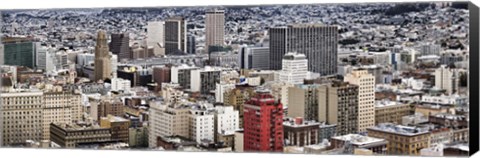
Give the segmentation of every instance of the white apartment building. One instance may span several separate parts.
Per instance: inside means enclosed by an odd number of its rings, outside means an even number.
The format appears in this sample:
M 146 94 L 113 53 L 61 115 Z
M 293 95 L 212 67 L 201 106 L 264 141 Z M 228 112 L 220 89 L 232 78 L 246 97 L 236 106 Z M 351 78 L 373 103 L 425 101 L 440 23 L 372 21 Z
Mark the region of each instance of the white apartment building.
M 215 98 L 216 102 L 222 102 L 222 104 L 224 100 L 224 96 L 225 92 L 227 92 L 235 88 L 235 84 L 230 83 L 226 84 L 222 84 L 218 83 L 216 85 L 215 94 Z
M 111 90 L 113 91 L 117 91 L 130 92 L 131 86 L 131 81 L 126 79 L 118 78 L 117 79 L 116 77 L 111 80 Z
M 220 79 L 221 73 L 223 69 L 219 67 L 211 67 L 207 66 L 201 69 L 196 69 L 191 71 L 191 80 L 190 78 L 191 84 L 191 90 L 194 92 L 199 92 L 203 94 L 207 94 L 210 93 L 215 90 L 216 86 L 216 83 L 220 83 Z
M 441 67 L 435 70 L 435 87 L 446 90 L 446 93 L 450 95 L 451 94 L 456 93 L 458 90 L 459 85 L 460 73 L 459 69 L 455 69 L 449 68 L 445 65 L 441 65 Z
M 215 119 L 214 121 L 215 116 L 213 111 L 202 105 L 203 106 L 193 106 L 191 110 L 190 111 L 190 138 L 198 143 L 202 143 L 203 141 L 212 142 L 214 141 L 214 137 L 215 135 L 214 131 Z
M 281 81 L 293 84 L 303 84 L 303 79 L 307 78 L 308 68 L 308 61 L 305 55 L 294 52 L 290 52 L 286 54 L 285 55 L 282 60 L 282 69 L 279 74 L 279 77 L 280 81 Z
M 367 70 L 357 69 L 359 70 L 354 70 L 348 74 L 344 77 L 344 81 L 359 86 L 359 90 L 358 113 L 358 128 L 359 132 L 366 132 L 367 128 L 375 126 L 375 76 L 369 74 Z
M 215 119 L 216 133 L 232 133 L 237 130 L 239 129 L 239 111 L 235 110 L 234 110 L 233 106 L 216 106 L 215 109 L 216 113 L 215 114 Z

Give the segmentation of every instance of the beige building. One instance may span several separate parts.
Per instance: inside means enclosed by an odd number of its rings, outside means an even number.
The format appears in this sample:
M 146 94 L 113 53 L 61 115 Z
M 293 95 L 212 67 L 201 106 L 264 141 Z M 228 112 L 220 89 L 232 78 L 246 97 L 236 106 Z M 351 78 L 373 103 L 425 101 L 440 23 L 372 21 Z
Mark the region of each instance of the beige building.
M 376 101 L 375 108 L 375 124 L 384 123 L 391 123 L 400 124 L 402 123 L 402 119 L 404 116 L 408 116 L 414 114 L 414 107 L 409 105 L 410 104 L 405 104 L 397 102 L 391 101 Z
M 80 94 L 71 93 L 67 92 L 45 92 L 44 95 L 43 120 L 43 140 L 50 140 L 50 123 L 55 123 L 68 124 L 82 119 L 83 107 Z
M 319 111 L 318 118 L 319 122 L 325 122 L 328 124 L 336 124 L 336 131 L 338 135 L 343 135 L 358 132 L 358 103 L 359 87 L 355 85 L 350 84 L 346 82 L 342 82 L 336 81 L 331 84 L 323 85 L 319 87 L 318 96 L 318 103 Z
M 110 79 L 112 74 L 112 66 L 111 57 L 108 46 L 107 41 L 107 36 L 105 31 L 102 30 L 98 32 L 97 40 L 96 38 L 97 43 L 95 48 L 95 52 L 94 69 L 95 81 L 101 80 Z
M 102 117 L 100 120 L 100 127 L 105 128 L 110 128 L 111 132 L 112 140 L 117 140 L 121 141 L 125 143 L 129 143 L 129 133 L 130 121 L 126 119 L 119 117 L 111 115 L 106 116 L 108 117 Z
M 297 85 L 293 87 L 288 88 L 288 98 L 290 106 L 289 105 L 287 117 L 301 117 L 305 119 L 306 120 L 318 120 L 318 93 L 317 95 L 319 85 L 317 84 L 310 84 L 308 85 Z
M 123 116 L 125 113 L 124 109 L 125 107 L 124 103 L 119 99 L 103 98 L 97 106 L 96 104 L 97 116 L 97 120 L 100 120 L 101 117 L 106 117 L 109 115 L 119 116 Z
M 164 136 L 162 137 L 169 136 L 180 136 L 185 138 L 189 138 L 189 121 L 190 109 L 183 107 L 178 107 L 174 108 L 165 106 L 159 103 L 151 104 L 149 111 L 149 118 L 150 116 L 149 125 L 149 147 L 157 147 L 157 137 Z
M 235 110 L 239 111 L 239 128 L 243 128 L 243 116 L 244 112 L 243 108 L 244 102 L 250 99 L 254 94 L 254 88 L 249 86 L 237 86 L 237 87 L 231 90 L 225 92 L 224 97 L 224 105 L 229 106 L 233 106 Z
M 237 152 L 243 152 L 244 146 L 244 138 L 243 140 L 244 135 L 243 130 L 239 131 L 235 131 L 234 138 L 234 151 Z
M 2 146 L 24 144 L 27 140 L 31 140 L 39 142 L 43 139 L 44 135 L 42 132 L 44 131 L 43 126 L 43 103 L 44 101 L 43 96 L 43 92 L 37 91 L 33 92 L 18 92 L 0 93 L 1 107 L 0 105 L 2 116 L 1 120 L 3 126 L 1 130 L 2 132 Z
M 224 44 L 224 37 L 225 31 L 224 33 L 225 27 L 225 14 L 224 10 L 220 10 L 215 9 L 206 11 L 205 27 L 206 41 L 206 49 L 207 51 L 209 46 L 223 46 Z
M 50 126 L 50 136 L 51 134 L 50 140 L 54 143 L 58 145 L 63 148 L 75 148 L 78 143 L 91 143 L 104 142 L 111 141 L 111 137 L 110 128 L 104 128 L 96 126 L 90 125 L 66 124 L 58 124 L 52 123 Z
M 358 103 L 358 132 L 365 132 L 367 128 L 375 126 L 375 76 L 369 74 L 367 70 L 355 70 L 345 76 L 344 81 L 359 86 Z
M 388 141 L 387 148 L 387 153 L 390 155 L 420 155 L 420 150 L 424 148 L 430 148 L 430 132 L 426 129 L 421 129 L 416 127 L 410 126 L 405 126 L 397 125 L 389 123 L 384 123 L 367 129 L 368 133 L 368 136 L 373 137 L 380 138 L 384 139 Z

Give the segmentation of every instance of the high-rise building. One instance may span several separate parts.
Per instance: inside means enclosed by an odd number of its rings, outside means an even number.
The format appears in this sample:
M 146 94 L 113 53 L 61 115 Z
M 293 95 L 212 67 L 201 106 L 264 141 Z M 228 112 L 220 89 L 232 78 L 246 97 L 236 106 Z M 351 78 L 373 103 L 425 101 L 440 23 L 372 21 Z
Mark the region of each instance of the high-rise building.
M 336 124 L 336 131 L 338 135 L 343 135 L 351 133 L 358 133 L 358 103 L 359 87 L 345 82 L 336 81 L 331 84 L 323 85 L 320 86 L 318 92 L 319 122 L 325 122 L 328 124 Z
M 271 95 L 267 92 L 263 91 L 257 91 L 255 96 L 245 103 L 244 108 L 244 151 L 249 152 L 283 152 L 283 108 L 282 104 Z
M 106 116 L 108 117 L 102 117 L 100 120 L 100 127 L 105 128 L 109 128 L 111 132 L 111 139 L 115 141 L 120 141 L 125 143 L 129 143 L 129 133 L 130 121 L 121 117 L 110 115 Z
M 459 88 L 460 72 L 458 69 L 450 68 L 449 68 L 445 65 L 441 65 L 441 67 L 436 69 L 435 72 L 435 87 L 445 90 L 446 90 L 446 93 L 450 95 L 457 92 Z
M 250 47 L 244 46 L 246 47 L 242 47 L 239 53 L 240 67 L 242 69 L 249 69 L 264 70 L 268 70 L 270 65 L 269 64 L 270 62 L 269 57 L 270 53 L 269 51 L 269 47 Z
M 56 123 L 69 124 L 75 121 L 81 120 L 83 112 L 82 98 L 80 94 L 71 93 L 67 92 L 45 92 L 43 97 L 44 99 L 44 103 L 42 116 L 43 120 L 43 140 L 50 140 L 50 123 Z
M 227 133 L 232 134 L 237 130 L 239 129 L 239 111 L 235 110 L 233 106 L 223 105 L 216 105 L 215 108 L 215 134 L 223 134 Z
M 205 27 L 206 41 L 206 45 L 207 51 L 210 46 L 223 46 L 225 41 L 224 42 L 225 26 L 225 12 L 226 11 L 222 10 L 213 9 L 211 10 L 206 11 L 206 17 L 205 22 L 206 26 Z
M 110 79 L 112 74 L 112 67 L 111 56 L 109 52 L 108 44 L 107 43 L 106 32 L 102 30 L 98 32 L 96 48 L 95 49 L 95 60 L 94 67 L 95 65 L 94 71 L 95 77 L 95 81 L 101 80 Z
M 189 54 L 195 54 L 196 52 L 196 45 L 195 36 L 191 35 L 188 35 L 187 38 L 187 51 L 185 51 Z
M 25 143 L 27 140 L 31 140 L 39 142 L 42 140 L 43 136 L 43 105 L 44 101 L 43 96 L 43 92 L 37 91 L 39 92 L 18 92 L 0 93 L 1 104 L 2 120 L 1 118 L 2 124 L 2 146 L 7 146 L 13 145 L 13 146 Z
M 190 89 L 191 87 L 191 71 L 198 69 L 197 67 L 185 65 L 181 65 L 179 66 L 173 66 L 171 69 L 171 80 L 173 83 L 177 83 L 184 89 Z
M 220 83 L 220 75 L 222 71 L 222 69 L 218 67 L 210 67 L 206 67 L 201 69 L 192 70 L 191 73 L 191 90 L 194 92 L 200 92 L 201 94 L 205 94 L 214 93 L 216 87 L 216 83 Z
M 254 96 L 255 92 L 253 87 L 246 85 L 238 85 L 233 89 L 225 92 L 223 96 L 224 96 L 223 102 L 226 106 L 227 105 L 233 106 L 235 110 L 239 111 L 239 127 L 242 128 L 244 127 L 244 103 Z
M 149 147 L 151 148 L 157 146 L 157 138 L 163 136 L 161 137 L 170 136 L 180 136 L 188 139 L 190 135 L 189 131 L 190 111 L 188 108 L 174 107 L 170 107 L 158 104 L 150 104 L 151 106 L 149 110 L 149 129 L 148 127 L 149 133 Z
M 165 32 L 164 30 L 165 36 L 165 55 L 167 55 L 181 52 L 183 53 L 187 51 L 187 34 L 186 21 L 181 17 L 174 17 L 165 21 Z
M 189 122 L 189 130 L 190 136 L 189 138 L 195 141 L 199 144 L 203 142 L 213 143 L 215 139 L 215 116 L 214 111 L 209 109 L 206 107 L 202 105 L 194 105 L 194 107 L 190 109 Z
M 359 69 L 355 70 L 348 74 L 344 77 L 344 81 L 358 86 L 358 132 L 366 132 L 366 128 L 375 126 L 375 77 L 366 70 Z
M 295 118 L 297 117 L 301 117 L 305 119 L 306 120 L 314 120 L 318 121 L 319 116 L 318 115 L 318 89 L 320 85 L 316 84 L 308 84 L 306 85 L 297 85 L 293 87 L 289 87 L 288 90 L 288 97 L 289 103 L 288 112 L 287 116 Z
M 112 34 L 111 37 L 111 41 L 109 46 L 112 53 L 118 56 L 118 60 L 126 59 L 130 59 L 130 51 L 129 44 L 130 38 L 128 33 L 125 33 L 121 34 Z
M 292 84 L 302 84 L 303 80 L 307 78 L 308 68 L 308 61 L 305 56 L 304 54 L 292 53 L 286 53 L 282 60 L 282 69 L 279 73 L 279 79 L 280 81 Z
M 160 90 L 162 87 L 162 83 L 170 83 L 171 81 L 171 68 L 168 66 L 154 66 L 153 69 L 153 75 L 152 73 L 153 82 L 154 82 L 159 86 L 157 86 Z
M 338 30 L 337 26 L 333 26 L 314 24 L 303 24 L 299 25 L 290 25 L 286 27 L 276 28 L 269 28 L 270 52 L 270 69 L 275 70 L 280 70 L 282 67 L 282 59 L 287 52 L 297 52 L 305 55 L 308 60 L 308 71 L 319 73 L 323 76 L 326 75 L 334 75 L 337 71 L 337 56 L 338 34 Z
M 34 62 L 36 61 L 35 57 L 35 43 L 33 42 L 33 38 L 29 37 L 25 38 L 21 37 L 4 37 L 2 40 L 4 49 L 3 52 L 3 59 L 2 59 L 5 65 L 10 65 L 25 66 L 31 68 L 35 68 L 36 63 Z
M 153 46 L 155 56 L 156 55 L 165 55 L 165 31 L 164 27 L 165 23 L 162 21 L 151 21 L 153 22 L 148 22 L 147 27 L 147 45 L 149 46 Z

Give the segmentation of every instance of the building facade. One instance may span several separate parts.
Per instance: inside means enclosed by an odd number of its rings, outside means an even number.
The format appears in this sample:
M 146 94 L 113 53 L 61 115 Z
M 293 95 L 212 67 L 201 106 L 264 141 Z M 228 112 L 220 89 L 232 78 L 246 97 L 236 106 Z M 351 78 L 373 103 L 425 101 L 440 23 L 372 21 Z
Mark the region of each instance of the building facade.
M 222 10 L 213 9 L 211 10 L 206 11 L 205 26 L 206 44 L 205 48 L 207 48 L 207 51 L 209 46 L 223 46 L 225 41 L 224 39 L 225 29 L 225 12 L 226 11 Z
M 367 129 L 368 133 L 368 136 L 378 138 L 384 139 L 388 141 L 387 150 L 388 155 L 420 155 L 420 151 L 421 149 L 430 147 L 430 133 L 425 129 L 420 129 L 416 127 L 408 126 L 402 126 L 389 123 L 384 123 Z
M 358 86 L 358 128 L 359 132 L 366 132 L 366 128 L 375 126 L 375 77 L 371 74 L 367 72 L 369 71 L 358 69 L 360 70 L 355 70 L 348 74 L 344 77 L 344 81 Z
M 129 143 L 129 133 L 130 121 L 121 117 L 110 115 L 106 116 L 108 117 L 102 117 L 100 120 L 100 127 L 105 128 L 109 128 L 111 131 L 111 139 L 116 141 L 120 141 L 125 143 Z
M 111 141 L 111 131 L 109 128 L 105 128 L 90 126 L 86 126 L 74 124 L 59 124 L 52 123 L 50 126 L 50 136 L 51 134 L 50 141 L 58 145 L 63 148 L 74 148 L 80 143 L 98 143 Z
M 407 104 L 397 102 L 389 101 L 376 101 L 375 110 L 375 124 L 384 123 L 392 123 L 401 124 L 402 122 L 402 118 L 405 116 L 413 115 L 414 113 L 414 106 Z
M 118 55 L 118 60 L 126 59 L 130 59 L 131 58 L 129 44 L 130 38 L 128 33 L 125 33 L 121 34 L 111 34 L 111 41 L 109 46 L 112 53 L 113 54 Z
M 283 129 L 283 107 L 281 103 L 274 99 L 272 95 L 267 92 L 256 92 L 258 93 L 245 103 L 244 108 L 244 151 L 249 152 L 283 152 L 283 136 L 284 138 Z
M 297 118 L 288 118 L 284 119 L 283 125 L 284 131 L 284 141 L 286 146 L 306 146 L 315 144 L 319 144 L 319 125 L 321 124 L 315 121 L 308 120 L 304 120 L 300 117 L 295 117 Z
M 269 47 L 255 47 L 246 46 L 242 47 L 239 53 L 239 67 L 242 69 L 246 69 L 265 70 L 269 70 L 270 66 L 270 62 L 269 57 L 270 56 Z
M 318 103 L 318 89 L 320 85 L 316 84 L 309 84 L 307 85 L 297 85 L 293 87 L 289 87 L 288 91 L 288 95 L 289 105 L 290 105 L 288 111 L 289 111 L 287 116 L 292 117 L 301 117 L 305 119 L 306 120 L 313 120 L 318 121 L 319 116 L 318 115 L 318 108 L 319 110 Z
M 31 68 L 35 68 L 36 63 L 34 62 L 36 61 L 35 56 L 35 48 L 36 50 L 35 44 L 32 38 L 8 37 L 2 39 L 3 45 L 3 57 L 2 59 L 5 65 L 10 65 L 25 66 Z
M 107 42 L 106 32 L 102 30 L 98 32 L 97 41 L 95 49 L 95 54 L 94 67 L 95 65 L 94 71 L 95 81 L 101 80 L 110 79 L 112 74 L 112 68 L 111 55 L 109 54 L 109 50 Z
M 303 80 L 307 78 L 308 68 L 308 60 L 307 60 L 305 55 L 304 54 L 292 53 L 290 52 L 286 54 L 285 55 L 282 60 L 282 69 L 279 73 L 279 81 L 284 82 L 292 84 L 302 84 Z
M 164 30 L 165 36 L 165 55 L 173 54 L 175 53 L 182 52 L 186 52 L 187 50 L 187 35 L 186 22 L 184 18 L 180 17 L 173 17 L 171 18 L 166 20 L 165 23 L 165 32 Z

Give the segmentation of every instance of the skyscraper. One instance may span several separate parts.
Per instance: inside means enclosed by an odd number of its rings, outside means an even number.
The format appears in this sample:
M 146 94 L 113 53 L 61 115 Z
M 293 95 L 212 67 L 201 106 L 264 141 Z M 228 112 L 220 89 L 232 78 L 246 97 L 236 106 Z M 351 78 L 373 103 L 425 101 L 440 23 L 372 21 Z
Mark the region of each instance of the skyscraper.
M 272 95 L 265 91 L 257 91 L 257 94 L 244 104 L 244 151 L 251 152 L 283 152 L 283 106 L 280 102 L 276 101 Z
M 94 67 L 95 81 L 108 79 L 111 78 L 112 68 L 111 56 L 110 56 L 107 42 L 106 33 L 106 32 L 102 30 L 98 32 L 97 40 L 97 44 L 95 50 L 95 60 Z
M 295 52 L 296 53 L 288 53 L 283 57 L 282 62 L 282 69 L 279 74 L 279 79 L 280 81 L 292 84 L 302 84 L 304 79 L 307 78 L 308 68 L 308 61 L 305 56 L 304 54 L 300 54 Z
M 3 59 L 2 59 L 5 65 L 10 65 L 25 66 L 30 68 L 34 68 L 36 64 L 35 63 L 36 59 L 35 58 L 35 43 L 33 42 L 33 38 L 29 37 L 24 38 L 22 37 L 7 37 L 2 39 L 4 49 L 3 50 Z
M 366 132 L 366 129 L 375 126 L 375 77 L 366 70 L 359 69 L 351 72 L 344 77 L 344 81 L 359 86 L 358 96 L 358 128 L 359 132 Z
M 165 32 L 164 30 L 165 36 L 165 53 L 166 55 L 181 52 L 186 52 L 187 50 L 187 36 L 186 31 L 187 31 L 186 27 L 186 23 L 183 17 L 174 17 L 165 21 Z
M 300 25 L 290 25 L 286 27 L 276 28 L 270 28 L 269 32 L 270 48 L 270 69 L 279 70 L 282 68 L 282 57 L 288 52 L 297 52 L 305 55 L 308 60 L 308 70 L 316 73 L 320 73 L 320 75 L 334 75 L 337 71 L 337 56 L 338 34 L 338 30 L 337 26 L 333 26 L 314 24 L 302 24 Z
M 187 38 L 187 53 L 190 54 L 195 54 L 196 52 L 196 47 L 195 36 L 192 35 L 188 35 Z
M 164 22 L 162 21 L 156 21 L 152 22 L 148 22 L 147 27 L 147 45 L 149 46 L 153 46 L 154 48 L 154 54 L 157 55 L 164 55 L 165 53 L 165 42 L 164 44 L 165 37 Z
M 293 87 L 289 87 L 288 90 L 288 96 L 289 104 L 293 106 L 288 107 L 288 112 L 287 116 L 294 118 L 298 117 L 302 117 L 306 120 L 314 120 L 318 121 L 318 89 L 320 85 L 316 84 L 310 84 L 306 85 L 297 85 Z
M 355 85 L 350 84 L 346 82 L 334 81 L 332 84 L 322 85 L 319 87 L 318 94 L 318 108 L 318 118 L 319 122 L 325 122 L 331 125 L 336 124 L 336 129 L 337 135 L 344 135 L 352 133 L 356 133 L 358 130 L 358 103 L 359 87 Z
M 131 55 L 130 57 L 129 39 L 130 40 L 129 34 L 125 33 L 121 34 L 112 34 L 111 37 L 111 42 L 109 46 L 111 50 L 112 54 L 118 55 L 118 60 L 126 59 L 130 59 Z
M 205 31 L 206 37 L 206 49 L 208 50 L 209 46 L 223 46 L 224 44 L 224 37 L 225 31 L 224 33 L 225 25 L 225 14 L 224 10 L 220 10 L 214 9 L 212 10 L 206 11 L 206 20 L 205 24 L 206 24 L 205 28 L 206 32 Z

